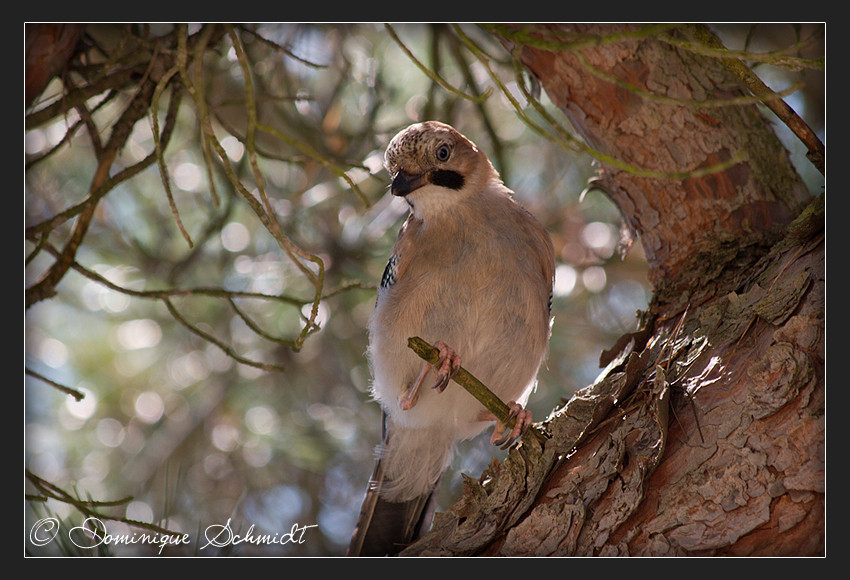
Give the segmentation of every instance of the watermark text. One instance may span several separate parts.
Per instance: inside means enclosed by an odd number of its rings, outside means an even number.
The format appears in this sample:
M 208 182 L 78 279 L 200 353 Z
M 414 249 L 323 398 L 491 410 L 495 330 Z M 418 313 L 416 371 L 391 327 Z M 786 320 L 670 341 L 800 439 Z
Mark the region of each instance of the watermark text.
M 103 521 L 96 517 L 88 517 L 82 523 L 67 530 L 67 538 L 75 546 L 81 549 L 93 549 L 103 546 L 119 546 L 150 545 L 161 555 L 166 547 L 188 545 L 192 542 L 188 533 L 139 532 L 110 534 Z M 238 528 L 234 529 L 231 518 L 224 524 L 213 524 L 206 527 L 203 532 L 203 538 L 199 539 L 199 550 L 248 544 L 256 546 L 269 545 L 304 544 L 306 531 L 318 525 L 302 525 L 295 523 L 287 532 L 259 533 L 252 523 L 244 533 Z M 38 547 L 45 546 L 54 541 L 61 531 L 59 518 L 53 517 L 45 517 L 35 522 L 29 532 L 29 543 Z

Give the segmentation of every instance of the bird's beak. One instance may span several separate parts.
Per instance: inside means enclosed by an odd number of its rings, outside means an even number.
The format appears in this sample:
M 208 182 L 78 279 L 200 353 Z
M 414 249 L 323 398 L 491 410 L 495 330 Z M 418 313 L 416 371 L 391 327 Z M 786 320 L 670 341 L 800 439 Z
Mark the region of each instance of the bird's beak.
M 400 169 L 393 179 L 391 186 L 391 194 L 398 196 L 405 196 L 414 191 L 428 182 L 428 173 L 413 175 L 409 174 Z

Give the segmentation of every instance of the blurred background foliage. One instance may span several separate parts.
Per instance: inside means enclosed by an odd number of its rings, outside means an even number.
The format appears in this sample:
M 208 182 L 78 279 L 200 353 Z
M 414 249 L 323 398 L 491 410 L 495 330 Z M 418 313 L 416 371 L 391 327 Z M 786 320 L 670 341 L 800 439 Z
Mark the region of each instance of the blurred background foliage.
M 157 94 L 156 124 L 150 111 L 136 123 L 113 166 L 112 175 L 154 153 L 173 102 L 177 113 L 161 161 L 116 184 L 100 201 L 73 268 L 62 278 L 56 295 L 27 308 L 25 324 L 25 468 L 81 501 L 130 498 L 96 510 L 112 518 L 106 526 L 112 535 L 140 531 L 121 519 L 145 522 L 193 535 L 190 548 L 165 548 L 164 554 L 194 554 L 205 527 L 232 519 L 234 530 L 284 534 L 294 524 L 313 525 L 300 545 L 235 547 L 211 552 L 265 555 L 337 555 L 345 552 L 380 438 L 380 410 L 368 397 L 370 373 L 364 357 L 367 321 L 374 305 L 376 286 L 407 208 L 386 194 L 389 178 L 382 166 L 383 147 L 397 131 L 413 122 L 435 118 L 454 125 L 486 151 L 517 198 L 541 220 L 553 237 L 558 260 L 551 354 L 528 406 L 539 420 L 598 374 L 598 354 L 635 326 L 651 295 L 639 242 L 623 257 L 618 252 L 620 215 L 603 194 L 587 186 L 595 171 L 590 157 L 557 146 L 528 127 L 488 71 L 488 65 L 525 114 L 542 123 L 520 88 L 534 83 L 515 76 L 509 53 L 486 31 L 474 26 L 353 24 L 269 24 L 223 27 L 100 24 L 86 26 L 71 64 L 26 111 L 25 152 L 25 228 L 50 237 L 27 236 L 25 284 L 32 287 L 55 260 L 49 248 L 61 248 L 73 228 L 73 218 L 41 231 L 38 227 L 85 200 L 98 162 L 97 152 L 138 88 L 133 83 L 87 96 L 80 107 L 62 104 L 75 89 L 96 83 L 104 72 L 136 67 L 148 74 L 157 55 L 180 55 L 180 41 L 210 33 L 201 61 L 193 60 Z M 823 136 L 823 74 L 761 65 L 754 70 L 777 91 L 801 81 L 804 88 L 785 99 Z M 823 27 L 716 25 L 729 48 L 766 51 L 795 45 Z M 463 473 L 475 478 L 498 452 L 484 437 L 461 445 L 442 488 L 443 510 L 459 495 Z M 77 525 L 84 517 L 74 502 L 47 498 L 32 476 L 27 483 L 26 530 L 40 517 L 55 515 Z M 803 158 L 804 151 L 777 126 L 814 193 L 821 191 L 822 178 Z M 281 231 L 265 225 L 243 192 L 260 201 Z M 113 550 L 120 554 L 155 554 L 155 549 L 136 546 Z M 251 101 L 263 130 L 249 136 Z M 41 376 L 85 395 L 79 400 L 46 382 Z M 45 555 L 62 551 L 58 543 L 27 551 Z M 179 89 L 185 79 L 200 80 L 193 95 Z M 206 122 L 225 157 L 203 136 Z M 541 93 L 538 100 L 560 121 L 564 120 Z M 487 65 L 469 50 L 468 41 L 484 51 Z M 246 64 L 252 93 L 246 93 Z

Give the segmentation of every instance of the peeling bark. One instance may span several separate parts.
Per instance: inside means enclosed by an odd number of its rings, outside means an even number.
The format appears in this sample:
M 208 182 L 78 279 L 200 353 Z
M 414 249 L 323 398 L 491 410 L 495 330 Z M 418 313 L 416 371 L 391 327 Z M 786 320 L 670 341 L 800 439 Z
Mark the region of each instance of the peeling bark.
M 431 532 L 401 555 L 600 555 L 821 555 L 824 551 L 824 272 L 823 198 L 810 199 L 785 152 L 754 105 L 710 109 L 646 100 L 591 73 L 571 50 L 555 52 L 529 44 L 517 48 L 517 36 L 506 35 L 506 43 L 521 50 L 522 61 L 593 148 L 645 169 L 676 173 L 709 166 L 725 159 L 741 159 L 721 172 L 676 180 L 644 177 L 603 165 L 598 180 L 645 247 L 655 294 L 638 332 L 624 336 L 600 361 L 607 366 L 595 383 L 582 390 L 541 424 L 551 436 L 543 444 L 523 440 L 500 465 L 495 463 L 477 480 L 467 479 L 463 496 L 445 513 L 438 515 Z M 685 52 L 652 37 L 587 48 L 580 54 L 596 68 L 649 91 L 687 99 L 719 98 L 740 93 L 736 83 L 716 61 Z M 544 27 L 547 38 L 564 31 L 607 34 L 620 28 L 609 26 Z

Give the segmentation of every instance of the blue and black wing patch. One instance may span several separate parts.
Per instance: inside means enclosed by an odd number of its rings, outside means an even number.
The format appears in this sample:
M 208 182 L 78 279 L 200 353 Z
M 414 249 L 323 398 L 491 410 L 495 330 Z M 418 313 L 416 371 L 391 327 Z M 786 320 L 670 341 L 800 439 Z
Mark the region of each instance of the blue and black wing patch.
M 382 276 L 380 284 L 381 288 L 390 288 L 396 281 L 396 268 L 398 261 L 398 256 L 394 254 L 390 256 Z

